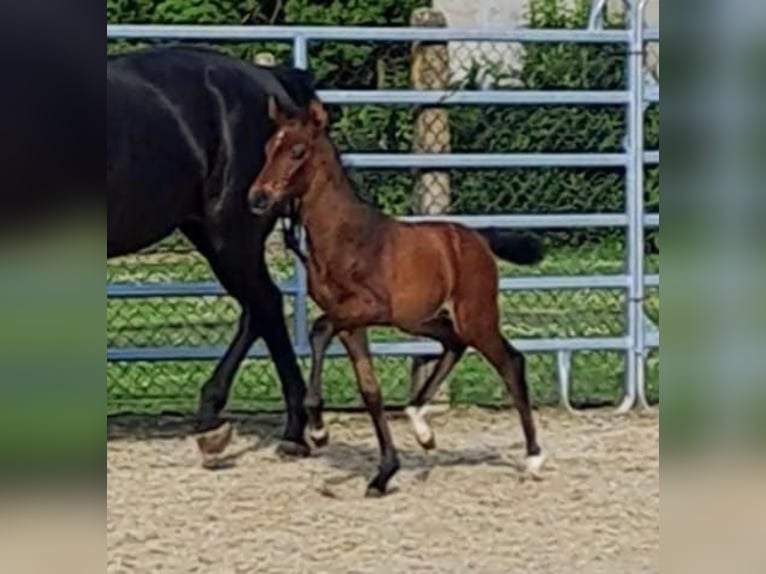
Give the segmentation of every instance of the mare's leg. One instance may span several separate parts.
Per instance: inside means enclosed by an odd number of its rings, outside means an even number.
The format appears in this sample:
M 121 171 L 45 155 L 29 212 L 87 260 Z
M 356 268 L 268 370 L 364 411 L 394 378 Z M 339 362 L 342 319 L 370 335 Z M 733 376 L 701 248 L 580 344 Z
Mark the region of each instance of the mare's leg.
M 282 293 L 273 281 L 264 265 L 261 280 L 258 281 L 259 288 L 254 295 L 258 302 L 254 307 L 254 319 L 259 333 L 263 338 L 275 365 L 286 407 L 287 420 L 283 434 L 283 441 L 278 450 L 280 454 L 291 456 L 306 456 L 311 452 L 304 437 L 307 420 L 304 404 L 306 392 L 306 387 L 303 376 L 300 370 L 284 317 Z
M 242 310 L 236 335 L 210 378 L 206 381 L 201 390 L 196 431 L 202 433 L 198 441 L 201 451 L 209 453 L 221 452 L 226 446 L 231 436 L 231 427 L 218 418 L 226 404 L 236 371 L 257 337 L 263 336 L 277 369 L 287 410 L 287 422 L 284 434 L 285 443 L 280 446 L 280 453 L 306 456 L 309 450 L 303 437 L 306 421 L 304 406 L 305 386 L 288 333 L 284 318 L 281 293 L 270 277 L 264 258 L 263 234 L 253 230 L 251 226 L 239 232 L 233 225 L 214 242 L 201 225 L 186 225 L 182 230 L 209 262 L 215 274 L 228 293 L 238 301 Z
M 412 331 L 417 334 L 440 340 L 444 346 L 444 352 L 438 358 L 435 368 L 423 384 L 413 392 L 405 412 L 410 420 L 416 439 L 423 448 L 429 450 L 435 447 L 434 433 L 426 421 L 427 403 L 431 400 L 454 367 L 464 354 L 466 347 L 455 332 L 451 320 L 445 317 L 440 317 L 424 323 Z
M 365 328 L 361 328 L 350 331 L 342 331 L 339 335 L 352 361 L 360 392 L 366 407 L 374 425 L 381 452 L 381 461 L 378 472 L 369 484 L 366 492 L 366 496 L 381 496 L 385 494 L 388 481 L 396 473 L 400 466 L 397 454 L 386 419 L 380 389 L 375 377 Z
M 324 405 L 322 395 L 322 368 L 326 350 L 336 332 L 336 328 L 326 315 L 322 315 L 313 323 L 310 335 L 310 341 L 312 357 L 311 372 L 305 402 L 309 427 L 309 435 L 316 446 L 323 446 L 327 443 L 329 436 L 323 422 L 322 414 Z
M 537 442 L 535 425 L 533 421 L 526 377 L 526 363 L 524 355 L 507 341 L 497 329 L 488 331 L 479 331 L 480 335 L 471 341 L 472 345 L 491 363 L 501 376 L 513 400 L 520 417 L 526 443 L 527 463 L 527 469 L 533 474 L 537 474 L 542 466 L 543 460 L 542 451 Z

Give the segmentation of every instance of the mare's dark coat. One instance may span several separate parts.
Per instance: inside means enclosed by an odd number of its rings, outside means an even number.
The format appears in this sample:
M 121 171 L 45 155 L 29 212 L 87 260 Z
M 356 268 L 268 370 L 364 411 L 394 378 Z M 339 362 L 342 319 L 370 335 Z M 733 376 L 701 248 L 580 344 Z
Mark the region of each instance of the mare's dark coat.
M 298 69 L 259 67 L 209 49 L 178 46 L 107 58 L 107 125 L 108 257 L 131 253 L 156 242 L 179 228 L 207 258 L 223 286 L 241 303 L 243 311 L 237 335 L 202 392 L 198 430 L 207 430 L 219 426 L 218 414 L 225 404 L 235 371 L 255 338 L 262 335 L 276 363 L 288 409 L 287 438 L 302 444 L 304 385 L 285 326 L 281 296 L 270 277 L 263 258 L 264 240 L 274 226 L 274 218 L 260 219 L 253 217 L 246 205 L 246 191 L 264 164 L 264 146 L 274 129 L 267 115 L 268 96 L 273 95 L 286 109 L 295 112 L 316 96 L 310 75 Z
M 171 47 L 134 54 L 109 57 L 107 64 L 107 135 L 108 257 L 129 253 L 153 243 L 185 224 L 196 224 L 208 220 L 207 229 L 228 221 L 253 229 L 260 223 L 253 220 L 245 206 L 246 186 L 255 178 L 264 161 L 263 146 L 273 130 L 266 114 L 267 96 L 272 94 L 289 107 L 305 105 L 315 95 L 309 75 L 299 70 L 284 68 L 261 68 L 207 49 Z

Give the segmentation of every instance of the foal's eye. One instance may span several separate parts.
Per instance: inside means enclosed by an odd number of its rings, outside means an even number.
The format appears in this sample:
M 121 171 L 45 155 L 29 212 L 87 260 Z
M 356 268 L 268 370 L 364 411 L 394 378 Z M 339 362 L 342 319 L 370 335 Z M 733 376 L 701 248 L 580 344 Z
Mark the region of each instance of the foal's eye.
M 291 157 L 295 160 L 299 160 L 305 155 L 306 151 L 306 144 L 300 143 L 293 146 L 291 150 Z

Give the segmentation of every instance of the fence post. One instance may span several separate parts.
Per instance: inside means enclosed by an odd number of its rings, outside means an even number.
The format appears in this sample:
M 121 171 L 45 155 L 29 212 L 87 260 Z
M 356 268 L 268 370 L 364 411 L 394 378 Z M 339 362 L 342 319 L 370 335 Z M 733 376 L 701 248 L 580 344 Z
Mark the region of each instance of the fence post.
M 295 257 L 295 280 L 297 291 L 294 300 L 295 337 L 298 355 L 304 355 L 309 353 L 308 303 L 307 280 L 306 270 L 298 257 Z M 308 41 L 303 35 L 297 34 L 293 40 L 293 65 L 300 69 L 308 70 Z M 304 232 L 300 230 L 301 249 L 306 250 L 306 238 Z
M 635 195 L 633 236 L 634 248 L 634 266 L 632 271 L 636 276 L 635 284 L 636 314 L 634 328 L 634 339 L 636 359 L 636 371 L 635 380 L 638 406 L 651 411 L 646 395 L 646 364 L 645 317 L 644 313 L 645 293 L 644 282 L 645 278 L 644 259 L 645 238 L 644 217 L 645 213 L 644 186 L 644 139 L 645 135 L 644 74 L 644 61 L 646 50 L 644 39 L 644 16 L 647 0 L 633 0 L 633 24 L 635 28 L 633 34 L 633 50 L 636 63 L 633 69 L 634 77 L 635 109 L 633 113 L 635 125 L 636 185 Z
M 447 42 L 415 42 L 412 49 L 411 76 L 412 87 L 416 90 L 446 90 L 449 82 L 449 60 Z M 446 108 L 432 107 L 421 107 L 416 113 L 413 146 L 415 153 L 450 153 L 450 135 L 448 115 Z M 450 184 L 448 171 L 425 171 L 420 174 L 416 187 L 415 194 L 419 212 L 426 214 L 440 214 L 446 212 L 450 204 Z M 429 8 L 415 9 L 411 17 L 411 25 L 415 27 L 446 27 L 446 18 L 442 12 Z
M 627 265 L 630 282 L 628 291 L 627 330 L 630 343 L 628 351 L 625 395 L 617 411 L 623 413 L 634 407 L 637 401 L 645 402 L 644 391 L 644 360 L 645 350 L 643 325 L 644 274 L 643 267 L 644 229 L 643 172 L 644 168 L 643 155 L 644 122 L 643 111 L 643 60 L 644 48 L 642 15 L 646 0 L 630 0 L 628 10 L 631 37 L 628 47 L 628 60 L 627 65 L 630 99 L 627 111 L 627 133 L 626 150 L 628 158 L 626 173 L 626 212 L 628 217 L 627 240 Z
M 449 60 L 447 42 L 415 42 L 412 47 L 411 72 L 411 82 L 414 90 L 445 90 L 449 82 Z M 450 149 L 450 136 L 448 114 L 445 108 L 433 107 L 420 107 L 416 112 L 413 142 L 413 152 L 418 153 L 448 153 Z M 421 171 L 415 186 L 414 195 L 417 212 L 424 214 L 435 215 L 445 213 L 449 208 L 451 197 L 449 174 L 445 171 Z M 437 356 L 417 356 L 412 359 L 411 377 L 412 393 L 423 384 L 434 369 Z M 412 27 L 447 27 L 447 22 L 443 12 L 430 8 L 420 8 L 413 11 L 410 21 Z M 450 404 L 449 384 L 444 384 L 431 402 L 435 403 Z

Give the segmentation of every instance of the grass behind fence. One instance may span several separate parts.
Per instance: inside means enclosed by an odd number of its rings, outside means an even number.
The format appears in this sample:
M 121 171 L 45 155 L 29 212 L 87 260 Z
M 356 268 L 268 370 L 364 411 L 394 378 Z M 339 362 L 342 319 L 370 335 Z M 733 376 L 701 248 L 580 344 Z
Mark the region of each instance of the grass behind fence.
M 218 297 L 107 301 L 107 343 L 108 347 L 227 345 L 233 336 L 238 313 L 237 303 L 227 296 Z M 617 337 L 625 333 L 625 291 L 615 290 L 542 290 L 501 293 L 503 332 L 511 339 L 561 337 Z M 164 362 L 160 363 L 110 363 L 107 367 L 107 411 L 157 412 L 164 410 L 191 412 L 195 409 L 199 388 L 212 371 L 214 362 Z M 109 282 L 209 281 L 211 277 L 204 259 L 173 237 L 149 253 L 108 262 L 107 275 Z M 624 270 L 624 246 L 614 242 L 607 244 L 554 249 L 540 266 L 529 269 L 501 263 L 501 276 L 617 274 Z M 583 352 L 574 354 L 572 369 L 573 384 L 572 399 L 576 404 L 596 404 L 618 401 L 624 370 L 624 354 L 613 352 Z M 270 360 L 247 360 L 240 370 L 232 394 L 230 408 L 247 410 L 282 409 L 278 380 Z M 453 404 L 498 405 L 506 400 L 499 379 L 480 357 L 467 355 L 449 379 Z M 360 405 L 350 366 L 346 358 L 328 359 L 324 372 L 325 401 L 332 407 L 347 407 Z M 376 358 L 376 370 L 388 405 L 401 405 L 406 401 L 409 388 L 410 360 L 395 358 Z M 529 356 L 529 378 L 535 403 L 548 404 L 557 401 L 555 354 L 536 354 Z M 270 253 L 270 267 L 276 280 L 289 280 L 292 273 L 291 259 L 278 247 Z M 659 399 L 659 356 L 653 352 L 646 363 L 650 398 Z M 659 293 L 649 289 L 645 308 L 648 316 L 659 324 Z M 373 329 L 370 336 L 372 341 L 399 341 L 408 339 L 391 329 Z M 292 297 L 285 297 L 285 309 L 291 334 L 294 326 Z M 658 256 L 646 256 L 647 273 L 658 273 Z M 308 375 L 309 359 L 301 360 L 303 373 Z M 311 305 L 312 318 L 318 311 Z

